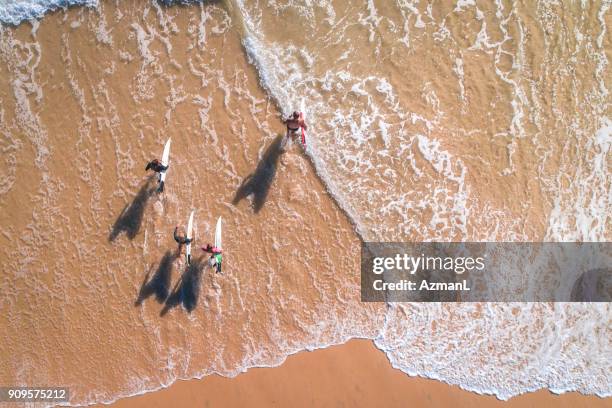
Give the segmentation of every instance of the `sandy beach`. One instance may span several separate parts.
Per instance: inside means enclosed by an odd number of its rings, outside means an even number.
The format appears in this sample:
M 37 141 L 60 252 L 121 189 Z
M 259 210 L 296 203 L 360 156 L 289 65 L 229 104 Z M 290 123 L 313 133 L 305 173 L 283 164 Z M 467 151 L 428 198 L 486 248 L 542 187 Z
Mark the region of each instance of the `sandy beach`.
M 309 352 L 305 351 L 291 356 L 278 368 L 254 368 L 233 378 L 214 376 L 199 380 L 179 381 L 166 389 L 117 401 L 109 406 L 115 408 L 186 406 L 213 407 L 403 407 L 447 407 L 468 408 L 472 407 L 519 408 L 553 407 L 564 408 L 595 408 L 612 407 L 612 400 L 572 393 L 557 395 L 545 390 L 524 394 L 503 402 L 492 396 L 483 396 L 434 380 L 411 377 L 391 367 L 384 353 L 376 349 L 370 340 L 352 340 L 345 344 Z

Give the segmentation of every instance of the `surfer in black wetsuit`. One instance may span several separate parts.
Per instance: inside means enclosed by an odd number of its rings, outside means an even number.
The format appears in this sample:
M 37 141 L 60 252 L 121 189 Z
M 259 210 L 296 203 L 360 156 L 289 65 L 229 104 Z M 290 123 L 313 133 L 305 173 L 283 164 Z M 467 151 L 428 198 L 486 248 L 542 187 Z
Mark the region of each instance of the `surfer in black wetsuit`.
M 167 170 L 169 166 L 164 166 L 158 159 L 154 159 L 148 163 L 145 169 L 146 172 L 150 169 L 154 171 L 155 172 L 160 173 Z
M 287 125 L 287 129 L 286 136 L 281 145 L 282 150 L 290 140 L 292 136 L 296 134 L 301 129 L 307 130 L 307 126 L 304 120 L 303 114 L 300 112 L 294 111 L 291 116 L 287 119 L 282 122 Z
M 174 240 L 178 243 L 178 256 L 182 255 L 184 246 L 192 242 L 194 240 L 192 239 L 188 239 L 186 236 L 184 229 L 178 225 L 175 228 L 173 236 L 174 236 Z
M 162 173 L 166 171 L 168 168 L 168 166 L 164 166 L 158 159 L 154 159 L 148 163 L 145 169 L 146 172 L 150 169 L 157 173 L 158 173 L 159 182 L 159 186 L 157 191 L 160 193 L 163 192 L 164 188 L 164 183 L 162 180 Z

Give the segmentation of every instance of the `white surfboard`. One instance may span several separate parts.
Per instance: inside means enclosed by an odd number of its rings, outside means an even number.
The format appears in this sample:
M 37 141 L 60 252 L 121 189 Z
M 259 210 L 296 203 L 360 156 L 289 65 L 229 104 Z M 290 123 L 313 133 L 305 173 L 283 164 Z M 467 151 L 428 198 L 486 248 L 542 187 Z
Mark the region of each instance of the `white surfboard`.
M 222 249 L 222 217 L 219 217 L 216 224 L 215 237 L 214 246 L 220 249 Z
M 186 238 L 189 240 L 192 239 L 193 229 L 194 210 L 192 210 L 188 222 L 187 230 L 187 234 Z M 187 264 L 190 264 L 191 254 L 191 243 L 187 243 L 186 246 L 186 256 Z
M 161 160 L 161 164 L 164 166 L 168 166 L 169 164 L 169 156 L 170 150 L 171 138 L 169 138 L 165 144 Z M 160 172 L 159 176 L 159 180 L 160 184 L 163 184 L 165 180 L 166 176 L 167 170 Z M 163 190 L 163 187 L 160 187 L 160 190 Z

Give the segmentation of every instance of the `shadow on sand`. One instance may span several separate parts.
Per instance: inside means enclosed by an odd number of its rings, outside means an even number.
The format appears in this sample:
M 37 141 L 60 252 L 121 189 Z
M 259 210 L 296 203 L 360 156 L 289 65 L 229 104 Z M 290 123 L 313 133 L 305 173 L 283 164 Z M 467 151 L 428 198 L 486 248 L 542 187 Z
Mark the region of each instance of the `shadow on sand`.
M 168 298 L 169 294 L 171 279 L 171 275 L 173 267 L 173 263 L 177 256 L 170 251 L 167 251 L 159 263 L 157 269 L 151 278 L 149 279 L 152 268 L 147 273 L 141 287 L 135 306 L 140 306 L 144 300 L 154 294 L 158 303 L 163 303 Z
M 132 202 L 126 205 L 117 219 L 114 224 L 108 239 L 111 242 L 115 240 L 122 232 L 125 232 L 129 240 L 134 239 L 138 233 L 140 229 L 149 198 L 152 196 L 155 190 L 153 185 L 154 175 L 148 178 L 145 183 L 140 189 Z
M 188 312 L 192 312 L 196 308 L 200 290 L 200 285 L 204 267 L 206 264 L 204 256 L 194 260 L 186 269 L 180 279 L 173 288 L 172 292 L 166 300 L 164 307 L 160 313 L 160 316 L 164 316 L 171 309 L 181 304 Z
M 263 157 L 252 174 L 245 178 L 236 193 L 232 202 L 235 206 L 242 200 L 250 195 L 253 195 L 253 206 L 255 213 L 259 212 L 264 205 L 275 175 L 277 168 L 279 159 L 282 152 L 281 147 L 283 136 L 278 136 L 266 150 Z

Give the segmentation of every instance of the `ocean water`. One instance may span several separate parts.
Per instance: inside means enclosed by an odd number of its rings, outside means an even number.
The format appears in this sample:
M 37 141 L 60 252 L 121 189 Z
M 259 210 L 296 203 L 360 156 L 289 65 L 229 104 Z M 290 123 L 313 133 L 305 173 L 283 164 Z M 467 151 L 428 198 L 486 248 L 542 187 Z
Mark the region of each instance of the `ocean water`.
M 430 377 L 504 399 L 539 388 L 610 396 L 612 379 L 611 311 L 608 304 L 487 303 L 483 304 L 364 304 L 359 301 L 359 239 L 389 241 L 609 241 L 612 237 L 611 131 L 609 2 L 493 2 L 229 0 L 225 2 L 0 2 L 0 127 L 2 156 L 0 189 L 2 257 L 0 323 L 9 329 L 10 339 L 1 346 L 3 383 L 47 383 L 71 385 L 74 404 L 115 399 L 165 386 L 176 380 L 217 373 L 233 376 L 251 367 L 279 365 L 289 353 L 341 343 L 352 337 L 371 338 L 395 366 L 408 374 Z M 190 208 L 195 208 L 197 236 L 210 238 L 217 214 L 225 218 L 226 274 L 218 277 L 199 265 L 188 269 L 173 253 L 172 228 L 186 221 Z M 274 146 L 283 129 L 278 116 L 303 109 L 309 125 L 305 155 L 295 146 L 281 156 Z M 141 169 L 171 135 L 173 141 L 167 193 L 155 196 Z
M 42 18 L 45 13 L 53 10 L 62 9 L 66 9 L 67 7 L 80 5 L 93 7 L 98 5 L 98 0 L 27 0 L 23 1 L 3 0 L 0 3 L 0 21 L 6 24 L 17 25 L 23 21 Z

